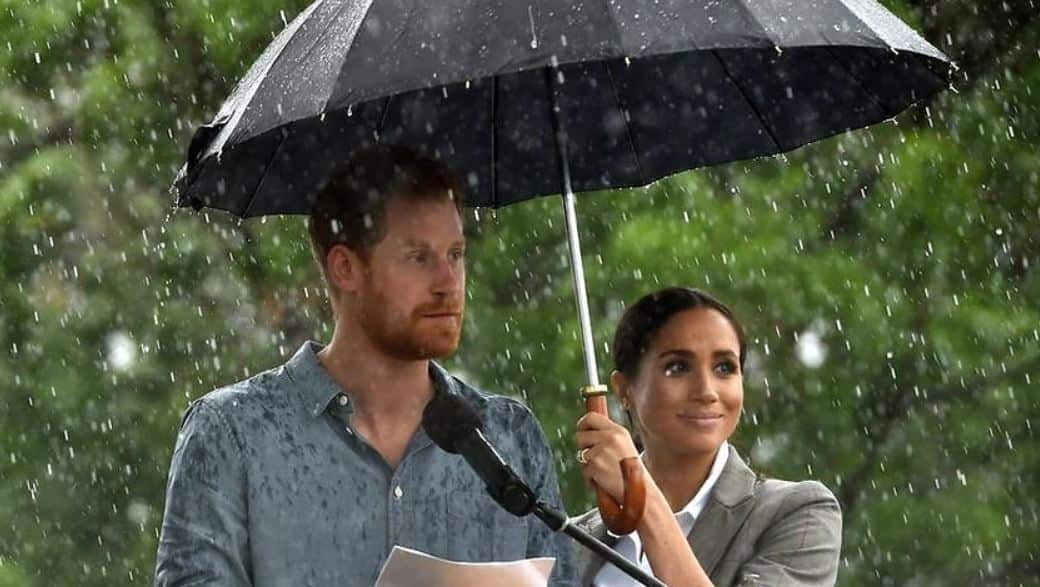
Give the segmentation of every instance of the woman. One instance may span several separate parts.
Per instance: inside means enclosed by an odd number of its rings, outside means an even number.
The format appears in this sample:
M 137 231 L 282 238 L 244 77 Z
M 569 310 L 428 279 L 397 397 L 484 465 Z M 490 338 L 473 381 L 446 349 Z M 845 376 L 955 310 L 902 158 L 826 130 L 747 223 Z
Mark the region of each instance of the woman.
M 667 288 L 645 296 L 627 309 L 618 326 L 613 347 L 615 367 L 610 383 L 631 419 L 642 445 L 647 494 L 646 511 L 635 533 L 617 538 L 606 531 L 596 509 L 578 518 L 578 523 L 670 586 L 745 585 L 834 585 L 840 549 L 841 515 L 837 501 L 826 487 L 814 480 L 795 483 L 762 478 L 753 473 L 727 441 L 738 424 L 743 404 L 742 380 L 746 346 L 742 329 L 726 305 L 697 289 Z M 578 422 L 578 458 L 585 478 L 620 501 L 623 491 L 618 461 L 639 454 L 627 429 L 598 414 L 589 413 Z M 637 584 L 594 554 L 583 553 L 579 568 L 583 584 L 604 587 Z

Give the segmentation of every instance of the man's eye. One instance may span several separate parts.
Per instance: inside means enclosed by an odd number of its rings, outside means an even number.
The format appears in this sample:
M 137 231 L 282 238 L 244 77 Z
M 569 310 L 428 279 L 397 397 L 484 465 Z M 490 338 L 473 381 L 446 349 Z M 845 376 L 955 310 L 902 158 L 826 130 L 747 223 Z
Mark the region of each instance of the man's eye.
M 449 257 L 455 261 L 462 260 L 465 256 L 465 252 L 460 249 L 449 252 Z

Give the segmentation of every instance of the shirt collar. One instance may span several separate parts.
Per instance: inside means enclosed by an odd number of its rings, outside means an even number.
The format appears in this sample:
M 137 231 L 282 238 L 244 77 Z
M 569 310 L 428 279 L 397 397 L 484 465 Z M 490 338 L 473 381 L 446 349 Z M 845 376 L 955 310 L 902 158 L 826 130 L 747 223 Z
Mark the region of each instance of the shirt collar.
M 316 356 L 325 346 L 315 341 L 306 341 L 297 351 L 286 364 L 288 377 L 298 386 L 311 417 L 318 417 L 325 411 L 331 402 L 341 395 L 349 399 L 342 407 L 348 414 L 353 412 L 353 402 L 349 400 L 351 392 L 338 384 L 331 376 Z M 456 381 L 437 363 L 429 361 L 429 374 L 437 392 L 460 393 Z
M 729 456 L 729 446 L 727 441 L 724 441 L 719 448 L 708 476 L 696 494 L 676 515 L 679 518 L 685 517 L 691 521 L 696 519 L 704 508 L 713 489 L 717 483 L 728 460 Z

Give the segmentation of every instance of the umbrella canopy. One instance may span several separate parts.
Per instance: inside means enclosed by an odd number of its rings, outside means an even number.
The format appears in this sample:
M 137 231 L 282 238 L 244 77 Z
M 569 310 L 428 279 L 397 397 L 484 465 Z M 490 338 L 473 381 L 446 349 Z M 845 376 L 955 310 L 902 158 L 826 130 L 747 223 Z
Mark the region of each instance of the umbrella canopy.
M 539 195 L 560 193 L 568 178 L 575 191 L 642 185 L 682 170 L 787 151 L 830 135 L 884 120 L 947 86 L 951 67 L 943 55 L 873 0 L 718 0 L 489 1 L 317 0 L 288 25 L 247 73 L 211 123 L 198 129 L 175 185 L 178 206 L 218 208 L 242 217 L 306 212 L 336 164 L 360 146 L 377 141 L 405 144 L 432 154 L 465 175 L 469 205 L 498 207 Z M 557 130 L 565 130 L 568 138 L 558 155 Z

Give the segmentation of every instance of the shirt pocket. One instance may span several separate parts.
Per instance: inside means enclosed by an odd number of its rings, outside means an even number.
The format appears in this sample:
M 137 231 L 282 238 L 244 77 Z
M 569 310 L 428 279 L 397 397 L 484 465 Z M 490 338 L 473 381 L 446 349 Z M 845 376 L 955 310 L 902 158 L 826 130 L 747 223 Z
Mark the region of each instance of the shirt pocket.
M 472 562 L 509 561 L 526 558 L 528 520 L 513 515 L 506 511 L 486 493 L 466 492 L 459 491 L 447 499 L 447 535 L 450 557 L 455 560 Z

